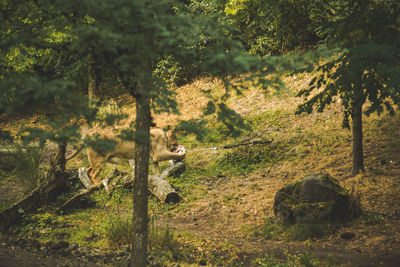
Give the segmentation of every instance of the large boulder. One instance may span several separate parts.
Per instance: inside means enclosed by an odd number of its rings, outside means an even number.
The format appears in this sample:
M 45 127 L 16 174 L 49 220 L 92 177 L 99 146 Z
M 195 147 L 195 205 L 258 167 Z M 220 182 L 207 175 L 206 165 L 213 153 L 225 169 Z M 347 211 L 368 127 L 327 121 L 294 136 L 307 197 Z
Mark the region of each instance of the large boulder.
M 277 192 L 274 199 L 274 213 L 280 223 L 288 224 L 318 222 L 344 222 L 350 219 L 350 201 L 349 196 L 346 190 L 340 186 L 338 181 L 327 174 L 319 174 L 315 175 L 310 175 L 295 183 L 288 185 Z

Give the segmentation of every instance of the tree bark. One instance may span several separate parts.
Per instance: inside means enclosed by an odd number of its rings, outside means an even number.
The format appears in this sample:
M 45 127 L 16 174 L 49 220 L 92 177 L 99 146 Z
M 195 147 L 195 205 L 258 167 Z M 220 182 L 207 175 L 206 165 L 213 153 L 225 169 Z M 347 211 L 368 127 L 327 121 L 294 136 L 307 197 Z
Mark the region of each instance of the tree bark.
M 66 182 L 66 175 L 65 171 L 66 165 L 66 160 L 65 156 L 67 144 L 66 142 L 63 142 L 58 145 L 57 153 L 54 159 L 52 160 L 50 169 L 47 175 L 48 186 L 44 188 L 47 192 L 45 197 L 49 200 L 54 199 L 60 195 L 61 193 L 65 191 L 67 183 Z M 63 179 L 59 177 L 65 177 Z
M 51 164 L 51 172 L 59 171 L 61 172 L 65 172 L 66 158 L 65 158 L 67 143 L 65 142 L 63 142 L 59 144 L 58 145 L 57 153 Z
M 147 265 L 147 252 L 148 230 L 148 174 L 150 139 L 150 126 L 151 122 L 150 109 L 150 98 L 142 94 L 136 95 L 136 136 L 141 138 L 136 138 L 135 159 L 135 176 L 133 192 L 133 232 L 132 249 L 130 265 L 134 267 L 142 267 Z M 144 91 L 146 90 L 141 83 L 138 89 Z
M 93 60 L 91 55 L 89 55 L 88 66 L 88 94 L 89 102 L 91 102 L 96 101 L 99 95 L 99 76 L 97 75 Z
M 352 174 L 355 175 L 359 174 L 359 173 L 364 171 L 363 154 L 363 143 L 362 120 L 362 104 L 358 103 L 357 103 L 353 105 L 352 122 L 353 147 L 352 155 L 353 157 Z
M 164 203 L 177 203 L 180 199 L 178 194 L 175 190 L 169 183 L 165 178 L 175 173 L 182 173 L 185 169 L 185 165 L 183 162 L 179 162 L 173 165 L 172 165 L 166 169 L 159 175 L 149 175 L 149 182 L 148 187 L 150 192 L 154 195 L 161 201 Z

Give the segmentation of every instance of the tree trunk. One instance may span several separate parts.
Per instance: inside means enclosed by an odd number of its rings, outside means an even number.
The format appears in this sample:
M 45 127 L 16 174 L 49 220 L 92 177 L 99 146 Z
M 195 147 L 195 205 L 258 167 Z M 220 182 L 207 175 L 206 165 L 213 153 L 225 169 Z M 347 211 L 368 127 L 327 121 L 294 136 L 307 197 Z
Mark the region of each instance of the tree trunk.
M 135 176 L 133 192 L 133 234 L 131 260 L 131 266 L 138 267 L 142 267 L 147 265 L 147 249 L 148 227 L 148 171 L 149 159 L 150 137 L 150 126 L 151 122 L 150 111 L 150 98 L 142 94 L 136 95 L 136 137 L 141 136 L 136 138 L 135 159 Z M 140 89 L 144 91 L 143 85 L 139 85 Z
M 51 163 L 51 169 L 50 171 L 54 172 L 56 171 L 65 172 L 66 158 L 65 158 L 67 143 L 65 142 L 58 144 L 57 154 Z
M 66 178 L 65 168 L 66 162 L 66 158 L 65 158 L 67 143 L 63 142 L 58 144 L 58 148 L 57 153 L 55 157 L 51 163 L 51 165 L 48 176 L 49 185 L 46 189 L 48 192 L 48 198 L 53 199 L 60 195 L 65 190 L 66 184 L 66 180 L 60 179 L 55 179 L 61 177 Z
M 363 154 L 363 143 L 362 120 L 362 104 L 358 103 L 356 103 L 353 107 L 352 120 L 352 124 L 353 146 L 353 152 L 352 150 L 353 158 L 353 165 L 352 174 L 355 175 L 359 174 L 360 172 L 364 171 Z
M 88 65 L 88 94 L 89 102 L 92 102 L 97 100 L 99 93 L 99 79 L 95 69 L 93 59 L 92 61 L 92 56 L 89 56 Z

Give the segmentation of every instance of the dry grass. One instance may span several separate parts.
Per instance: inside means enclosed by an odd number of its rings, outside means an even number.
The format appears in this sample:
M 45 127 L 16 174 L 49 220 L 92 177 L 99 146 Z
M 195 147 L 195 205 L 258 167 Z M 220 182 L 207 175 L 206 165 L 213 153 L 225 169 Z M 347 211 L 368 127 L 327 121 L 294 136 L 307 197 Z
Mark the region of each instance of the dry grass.
M 273 198 L 276 191 L 286 184 L 302 178 L 309 173 L 328 173 L 339 180 L 350 191 L 357 184 L 357 196 L 360 200 L 364 214 L 359 220 L 347 226 L 338 233 L 321 240 L 313 240 L 313 248 L 318 249 L 322 248 L 366 255 L 397 255 L 400 251 L 400 207 L 394 203 L 400 203 L 400 189 L 399 185 L 400 169 L 399 128 L 400 116 L 391 117 L 386 115 L 379 117 L 375 115 L 364 118 L 365 161 L 366 173 L 353 178 L 351 174 L 351 132 L 341 127 L 342 109 L 340 103 L 334 103 L 323 113 L 313 113 L 309 115 L 294 115 L 295 108 L 302 100 L 294 97 L 294 92 L 308 85 L 311 78 L 308 74 L 294 78 L 290 77 L 286 78 L 287 85 L 291 90 L 277 95 L 273 93 L 265 94 L 260 88 L 251 88 L 241 96 L 232 98 L 229 102 L 230 106 L 244 116 L 260 116 L 265 118 L 258 129 L 262 136 L 288 146 L 287 157 L 274 164 L 259 169 L 249 175 L 221 178 L 215 177 L 203 182 L 191 193 L 207 195 L 190 202 L 181 212 L 178 211 L 169 223 L 179 230 L 193 232 L 202 237 L 217 240 L 227 240 L 247 251 L 261 251 L 291 245 L 257 240 L 255 244 L 244 229 L 254 229 L 263 224 L 265 216 L 272 216 Z M 218 156 L 203 154 L 188 154 L 188 161 L 206 163 Z M 182 95 L 187 89 L 191 97 L 198 88 L 199 83 L 195 83 L 178 89 Z M 348 231 L 355 233 L 357 237 L 344 243 L 339 233 Z M 188 114 L 198 114 L 199 102 L 195 108 L 186 107 Z M 213 85 L 201 81 L 202 87 L 209 88 Z M 275 116 L 263 116 L 263 114 L 278 114 Z M 226 198 L 233 199 L 227 204 Z

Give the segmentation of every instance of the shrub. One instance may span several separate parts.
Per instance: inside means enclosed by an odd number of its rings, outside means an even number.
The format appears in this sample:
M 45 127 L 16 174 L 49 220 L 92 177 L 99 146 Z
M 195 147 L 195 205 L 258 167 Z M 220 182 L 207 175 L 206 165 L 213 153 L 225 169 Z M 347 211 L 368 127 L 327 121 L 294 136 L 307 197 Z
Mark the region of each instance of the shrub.
M 189 70 L 189 68 L 181 64 L 171 56 L 167 56 L 158 62 L 154 71 L 154 75 L 170 86 L 174 86 L 175 85 L 180 86 L 190 81 L 194 77 L 194 73 Z M 191 66 L 195 68 L 195 66 Z
M 170 261 L 177 261 L 190 257 L 190 253 L 185 252 L 183 247 L 181 243 L 177 240 L 177 236 L 174 230 L 167 226 L 164 228 L 162 228 L 157 225 L 155 217 L 151 218 L 149 233 L 148 242 L 148 247 L 152 257 L 165 258 Z
M 131 218 L 125 218 L 117 217 L 115 218 L 111 218 L 111 219 L 108 223 L 105 229 L 106 237 L 110 245 L 119 248 L 123 245 L 129 245 L 130 247 L 132 236 L 132 222 Z
M 183 251 L 183 247 L 177 239 L 174 230 L 168 227 L 168 226 L 164 228 L 158 227 L 153 217 L 150 221 L 150 226 L 148 236 L 148 248 L 151 258 L 162 258 L 171 261 L 176 261 L 185 257 L 189 257 Z M 133 230 L 131 217 L 125 218 L 119 216 L 115 217 L 111 217 L 105 228 L 105 235 L 110 245 L 119 248 L 128 245 L 131 250 L 132 230 Z

